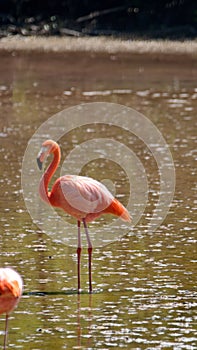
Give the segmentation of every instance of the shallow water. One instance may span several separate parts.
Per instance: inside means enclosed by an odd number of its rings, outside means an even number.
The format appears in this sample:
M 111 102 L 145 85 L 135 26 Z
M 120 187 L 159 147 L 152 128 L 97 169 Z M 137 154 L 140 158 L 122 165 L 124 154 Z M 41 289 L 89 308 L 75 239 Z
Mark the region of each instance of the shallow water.
M 10 318 L 9 347 L 16 349 L 108 349 L 112 348 L 139 349 L 182 349 L 195 350 L 197 345 L 196 234 L 195 164 L 196 156 L 196 137 L 195 133 L 197 98 L 197 68 L 195 62 L 170 59 L 164 61 L 145 56 L 113 55 L 51 54 L 24 54 L 12 53 L 1 53 L 0 77 L 1 115 L 0 120 L 1 156 L 1 199 L 0 203 L 1 219 L 1 266 L 13 266 L 22 275 L 25 284 L 23 298 Z M 147 232 L 147 222 L 152 214 L 158 198 L 159 184 L 159 175 L 156 162 L 149 149 L 134 135 L 119 131 L 117 127 L 108 129 L 103 125 L 94 124 L 70 132 L 60 140 L 63 158 L 77 145 L 104 135 L 127 146 L 139 159 L 147 175 L 148 201 L 143 203 L 145 190 L 131 188 L 135 196 L 132 215 L 136 218 L 140 205 L 145 207 L 140 219 L 124 236 L 120 235 L 113 243 L 93 249 L 93 295 L 88 295 L 87 252 L 84 248 L 82 260 L 82 293 L 79 297 L 76 292 L 76 247 L 55 242 L 34 223 L 26 208 L 21 187 L 22 160 L 29 141 L 40 125 L 55 113 L 83 102 L 111 102 L 131 107 L 144 114 L 161 132 L 171 151 L 176 171 L 176 185 L 174 197 L 168 215 L 155 232 Z M 79 155 L 79 159 L 74 158 L 72 166 L 83 160 L 82 174 L 94 177 L 100 180 L 105 179 L 123 203 L 127 205 L 130 188 L 128 178 L 116 159 L 112 162 L 102 157 L 91 162 Z M 104 218 L 89 226 L 99 232 L 104 231 L 109 219 Z M 34 184 L 30 173 L 29 190 L 34 198 Z M 75 233 L 77 228 L 68 220 Z M 4 329 L 2 315 L 0 325 Z M 35 144 L 36 152 L 41 145 Z M 68 228 L 65 222 L 65 234 Z

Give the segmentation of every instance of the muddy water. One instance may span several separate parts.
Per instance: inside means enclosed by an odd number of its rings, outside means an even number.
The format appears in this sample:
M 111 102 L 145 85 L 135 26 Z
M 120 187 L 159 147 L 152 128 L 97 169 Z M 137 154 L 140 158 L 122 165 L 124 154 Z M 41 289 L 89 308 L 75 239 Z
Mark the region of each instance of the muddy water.
M 160 57 L 133 55 L 71 54 L 25 54 L 14 52 L 2 53 L 0 61 L 0 89 L 1 103 L 0 107 L 1 173 L 1 199 L 0 203 L 1 221 L 0 266 L 11 265 L 20 272 L 25 282 L 25 293 L 17 309 L 11 316 L 9 340 L 10 347 L 17 349 L 111 349 L 183 349 L 194 350 L 197 346 L 196 233 L 195 208 L 196 210 L 195 183 L 196 137 L 195 133 L 197 98 L 197 68 L 194 60 L 168 56 L 164 60 Z M 149 200 L 140 221 L 129 230 L 126 235 L 109 245 L 94 249 L 93 269 L 94 295 L 87 295 L 87 255 L 84 249 L 82 264 L 82 285 L 83 293 L 79 298 L 76 293 L 76 249 L 54 241 L 34 223 L 26 208 L 21 187 L 21 172 L 24 155 L 28 142 L 41 124 L 54 114 L 68 107 L 77 105 L 83 102 L 111 102 L 131 107 L 142 113 L 153 122 L 165 139 L 172 153 L 176 174 L 176 185 L 174 197 L 168 215 L 155 232 L 147 234 L 146 225 L 155 204 L 154 197 L 158 199 L 159 177 L 155 160 L 146 146 L 132 134 L 124 133 L 120 135 L 118 128 L 113 128 L 109 137 L 117 138 L 121 143 L 125 142 L 141 161 L 147 175 L 149 192 Z M 104 158 L 90 163 L 85 160 L 82 173 L 100 179 L 107 178 L 115 187 L 121 201 L 126 205 L 128 200 L 129 185 L 127 177 L 115 161 L 108 164 Z M 87 129 L 83 128 L 72 131 L 60 140 L 64 157 L 78 144 L 87 140 L 96 138 L 109 132 L 94 123 Z M 106 219 L 102 220 L 98 224 L 100 231 Z M 32 190 L 32 177 L 28 186 Z M 1 329 L 3 330 L 3 317 L 1 317 Z M 4 335 L 1 331 L 1 342 Z

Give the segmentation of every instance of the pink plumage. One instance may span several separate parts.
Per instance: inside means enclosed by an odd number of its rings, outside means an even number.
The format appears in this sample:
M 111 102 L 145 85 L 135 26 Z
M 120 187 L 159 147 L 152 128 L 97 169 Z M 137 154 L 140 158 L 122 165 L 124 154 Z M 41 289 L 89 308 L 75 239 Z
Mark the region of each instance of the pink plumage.
M 130 216 L 126 208 L 116 199 L 113 196 L 103 184 L 89 177 L 73 175 L 66 175 L 57 179 L 52 187 L 51 192 L 48 191 L 48 185 L 59 164 L 61 156 L 59 145 L 55 142 L 51 140 L 48 140 L 43 143 L 37 159 L 38 165 L 41 170 L 42 166 L 42 163 L 49 154 L 53 154 L 53 159 L 52 161 L 40 180 L 39 191 L 41 198 L 50 205 L 61 208 L 67 213 L 77 219 L 78 223 L 78 253 L 81 249 L 80 228 L 80 222 L 82 221 L 84 225 L 88 243 L 89 253 L 89 260 L 91 260 L 92 247 L 86 223 L 94 220 L 103 214 L 109 213 L 120 217 L 122 220 L 130 222 L 131 220 Z M 90 285 L 89 288 L 92 291 L 90 271 L 89 272 Z M 78 291 L 80 286 L 79 279 L 79 273 L 78 276 Z M 80 262 L 79 253 L 78 255 L 78 265 Z
M 5 333 L 4 340 L 4 349 L 6 349 L 7 334 L 8 322 L 8 318 L 10 313 L 17 305 L 19 301 L 22 294 L 23 287 L 23 283 L 22 279 L 18 273 L 14 270 L 10 268 L 0 268 L 0 314 L 6 313 L 6 317 Z

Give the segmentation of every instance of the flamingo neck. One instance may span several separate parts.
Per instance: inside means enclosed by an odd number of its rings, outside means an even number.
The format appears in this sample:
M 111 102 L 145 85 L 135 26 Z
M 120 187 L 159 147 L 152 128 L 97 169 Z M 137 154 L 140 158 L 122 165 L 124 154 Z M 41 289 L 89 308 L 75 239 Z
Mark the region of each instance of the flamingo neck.
M 50 181 L 58 166 L 59 165 L 61 156 L 59 148 L 55 148 L 55 149 L 53 152 L 53 159 L 47 169 L 42 176 L 41 180 L 40 181 L 39 192 L 42 199 L 46 202 L 50 202 L 50 196 L 51 192 L 48 191 L 48 186 Z

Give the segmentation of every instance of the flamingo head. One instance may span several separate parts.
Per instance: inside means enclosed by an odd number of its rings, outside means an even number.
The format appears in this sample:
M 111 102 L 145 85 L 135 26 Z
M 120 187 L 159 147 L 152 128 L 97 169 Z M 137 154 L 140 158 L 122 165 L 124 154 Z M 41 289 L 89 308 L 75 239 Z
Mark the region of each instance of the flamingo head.
M 59 148 L 58 144 L 55 141 L 51 140 L 46 140 L 42 145 L 42 146 L 38 154 L 37 159 L 37 163 L 40 170 L 42 170 L 42 165 L 44 161 L 47 157 L 49 154 L 54 153 L 55 149 Z

